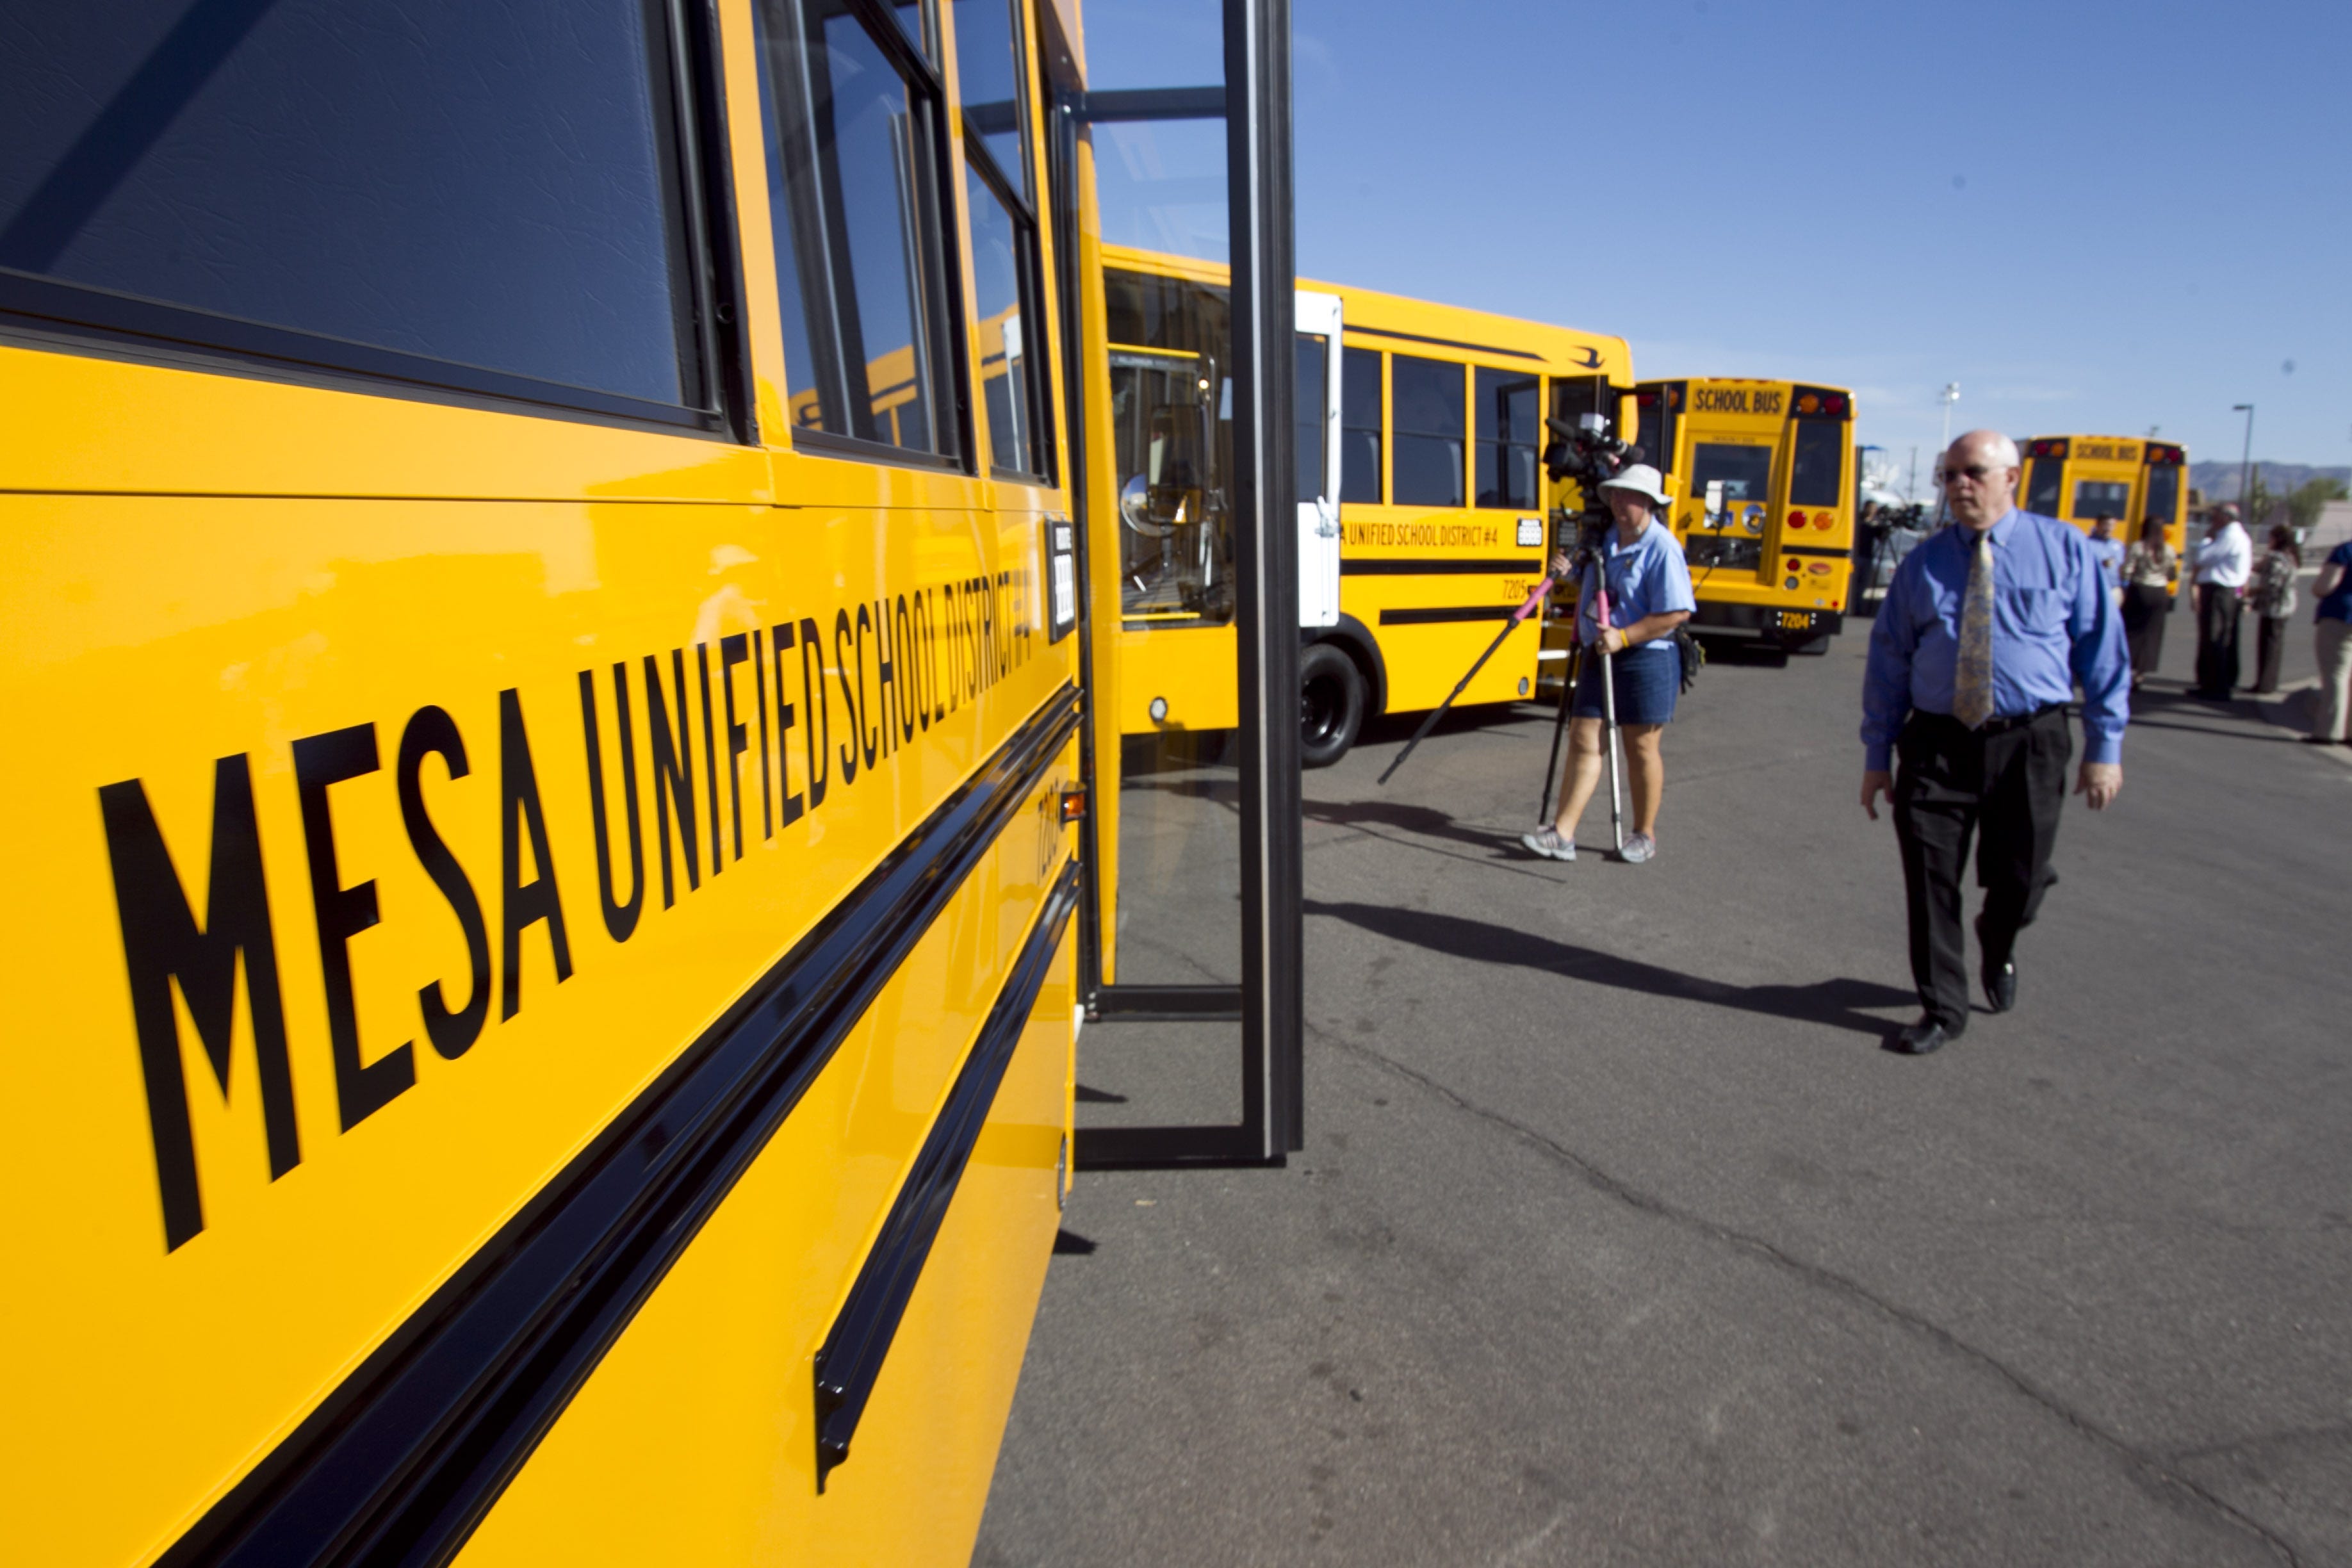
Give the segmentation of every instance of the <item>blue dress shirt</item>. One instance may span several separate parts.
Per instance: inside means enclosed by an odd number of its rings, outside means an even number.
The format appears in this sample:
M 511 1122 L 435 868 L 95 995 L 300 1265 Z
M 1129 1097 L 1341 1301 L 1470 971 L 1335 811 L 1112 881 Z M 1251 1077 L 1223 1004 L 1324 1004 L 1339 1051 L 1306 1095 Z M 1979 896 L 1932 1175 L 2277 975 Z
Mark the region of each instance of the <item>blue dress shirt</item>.
M 1631 545 L 1621 545 L 1616 529 L 1611 528 L 1601 553 L 1601 575 L 1605 579 L 1610 598 L 1610 625 L 1622 629 L 1656 614 L 1696 610 L 1691 580 L 1682 549 L 1673 533 L 1653 517 Z M 1596 574 L 1589 566 L 1583 575 L 1579 605 L 1579 640 L 1590 643 L 1598 634 L 1595 608 Z M 1676 654 L 1674 639 L 1664 637 L 1622 651 L 1616 657 L 1661 658 Z
M 2083 686 L 2086 762 L 2116 763 L 2127 718 L 2128 661 L 2120 623 L 2089 540 L 2069 524 L 2013 509 L 1991 528 L 1994 570 L 1992 645 L 1993 714 L 2016 718 L 2072 699 L 2074 682 Z M 1874 623 L 1864 684 L 1862 729 L 1868 771 L 1887 770 L 1895 740 L 1912 710 L 1949 715 L 1953 709 L 1959 625 L 1976 539 L 1971 530 L 1954 524 L 1920 543 L 1898 566 Z

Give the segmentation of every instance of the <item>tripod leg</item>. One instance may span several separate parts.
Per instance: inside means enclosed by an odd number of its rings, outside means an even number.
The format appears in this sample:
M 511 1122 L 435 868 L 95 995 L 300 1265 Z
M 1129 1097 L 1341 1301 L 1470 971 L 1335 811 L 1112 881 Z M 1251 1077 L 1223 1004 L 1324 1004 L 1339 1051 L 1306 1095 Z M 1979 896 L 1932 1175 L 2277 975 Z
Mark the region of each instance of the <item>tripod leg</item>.
M 1605 721 L 1605 741 L 1610 782 L 1612 826 L 1615 847 L 1621 854 L 1625 845 L 1622 819 L 1621 769 L 1619 743 L 1620 738 L 1613 689 L 1613 657 L 1604 652 L 1602 656 L 1603 696 Z
M 1549 762 L 1538 806 L 1538 827 L 1550 822 L 1552 808 L 1552 792 L 1559 774 L 1562 742 L 1573 703 L 1576 680 L 1580 669 L 1581 650 L 1572 650 L 1566 665 Z

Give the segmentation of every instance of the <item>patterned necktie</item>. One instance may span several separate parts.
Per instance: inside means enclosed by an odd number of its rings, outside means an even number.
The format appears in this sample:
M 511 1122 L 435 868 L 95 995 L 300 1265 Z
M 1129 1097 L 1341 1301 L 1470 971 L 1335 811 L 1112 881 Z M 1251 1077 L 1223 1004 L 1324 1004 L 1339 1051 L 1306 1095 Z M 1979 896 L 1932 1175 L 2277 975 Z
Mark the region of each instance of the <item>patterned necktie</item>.
M 1972 731 L 1992 717 L 1993 708 L 1991 641 L 1994 567 L 1990 530 L 1978 533 L 1960 617 L 1953 707 L 1954 718 Z

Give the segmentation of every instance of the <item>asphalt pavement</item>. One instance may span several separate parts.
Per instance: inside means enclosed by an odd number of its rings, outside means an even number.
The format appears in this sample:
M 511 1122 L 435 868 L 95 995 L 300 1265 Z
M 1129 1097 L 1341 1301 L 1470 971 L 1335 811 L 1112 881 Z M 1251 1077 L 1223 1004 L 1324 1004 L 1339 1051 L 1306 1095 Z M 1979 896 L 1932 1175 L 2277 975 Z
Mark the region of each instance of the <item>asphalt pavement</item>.
M 1713 663 L 1669 732 L 1660 858 L 1638 868 L 1608 859 L 1605 795 L 1587 816 L 1573 866 L 1526 856 L 1549 720 L 1527 707 L 1456 716 L 1382 789 L 1373 783 L 1410 728 L 1386 723 L 1339 766 L 1307 777 L 1307 1151 L 1281 1169 L 1083 1173 L 1065 1217 L 974 1559 L 986 1568 L 1134 1564 L 2352 1563 L 2352 752 L 2294 744 L 2303 695 L 2211 707 L 2160 679 L 2138 704 L 2119 802 L 2102 815 L 2069 805 L 2043 916 L 2020 943 L 2020 1005 L 1926 1059 L 1885 1053 L 1883 1036 L 1914 1015 L 1892 824 L 1862 816 L 1855 720 L 1866 624 L 1819 658 Z M 1125 1060 L 1117 1093 L 1147 1110 L 1152 1072 Z M 1080 1082 L 1111 1069 L 1094 1030 L 1081 1040 Z M 2185 675 L 2194 630 L 2176 616 L 2168 668 Z M 2298 626 L 2287 676 L 2310 675 L 2309 632 Z

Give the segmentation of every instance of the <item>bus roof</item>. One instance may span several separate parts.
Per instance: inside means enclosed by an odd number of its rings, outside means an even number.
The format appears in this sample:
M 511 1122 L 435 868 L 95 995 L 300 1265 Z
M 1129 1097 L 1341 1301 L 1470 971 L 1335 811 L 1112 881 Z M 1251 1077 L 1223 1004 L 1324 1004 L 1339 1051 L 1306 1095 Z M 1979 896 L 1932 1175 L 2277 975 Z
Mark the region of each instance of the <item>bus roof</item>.
M 1774 387 L 1788 390 L 1801 385 L 1821 391 L 1841 393 L 1852 396 L 1852 388 L 1817 381 L 1800 383 L 1785 378 L 1726 377 L 1680 376 L 1675 377 L 1646 378 L 1638 384 L 1644 389 L 1664 386 L 1670 384 L 1686 386 L 1751 386 Z
M 1402 353 L 1443 349 L 1536 364 L 1549 374 L 1598 373 L 1621 386 L 1632 383 L 1631 352 L 1624 339 L 1367 289 L 1300 278 L 1299 289 L 1338 294 L 1343 301 L 1345 339 L 1364 338 L 1357 346 L 1388 348 Z M 1226 265 L 1107 243 L 1101 249 L 1103 266 L 1224 285 L 1230 277 Z
M 2186 449 L 2178 443 L 2128 437 L 2077 434 L 2046 435 L 2033 436 L 2019 443 L 2021 452 L 2029 458 L 2038 456 L 2063 456 L 2074 460 L 2186 464 Z

